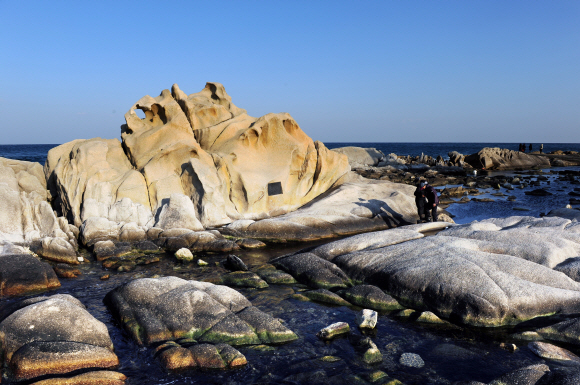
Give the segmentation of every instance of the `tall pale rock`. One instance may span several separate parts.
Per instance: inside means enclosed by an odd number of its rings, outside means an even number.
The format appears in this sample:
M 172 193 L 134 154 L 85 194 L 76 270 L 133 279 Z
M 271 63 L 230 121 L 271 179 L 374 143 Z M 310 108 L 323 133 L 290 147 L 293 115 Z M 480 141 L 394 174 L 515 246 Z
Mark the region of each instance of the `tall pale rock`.
M 258 219 L 279 215 L 296 209 L 329 189 L 349 170 L 347 157 L 328 150 L 321 142 L 313 142 L 288 114 L 269 114 L 257 119 L 247 115 L 245 111 L 235 106 L 220 83 L 207 83 L 206 87 L 198 93 L 187 95 L 175 84 L 171 91 L 165 90 L 156 98 L 146 96 L 138 101 L 125 116 L 126 120 L 122 135 L 124 147 L 133 166 L 142 172 L 147 181 L 152 208 L 157 210 L 172 193 L 186 194 L 193 202 L 201 223 L 206 227 L 226 224 L 236 219 Z M 143 120 L 137 116 L 135 109 L 140 109 L 146 114 Z
M 57 147 L 49 151 L 44 171 L 48 181 L 48 188 L 58 194 L 57 205 L 62 212 L 75 226 L 80 227 L 83 221 L 94 216 L 108 218 L 111 206 L 124 198 L 129 198 L 134 203 L 142 206 L 150 211 L 149 199 L 145 180 L 141 174 L 133 168 L 117 139 L 105 139 L 95 138 L 87 140 L 77 140 Z

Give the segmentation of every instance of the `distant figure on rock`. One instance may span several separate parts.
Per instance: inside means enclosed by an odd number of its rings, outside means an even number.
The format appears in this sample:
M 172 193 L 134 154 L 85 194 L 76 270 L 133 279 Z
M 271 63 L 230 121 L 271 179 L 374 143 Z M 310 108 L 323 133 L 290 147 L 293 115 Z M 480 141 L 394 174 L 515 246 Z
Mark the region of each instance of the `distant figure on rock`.
M 419 220 L 418 223 L 430 221 L 428 222 L 437 222 L 437 206 L 439 203 L 439 199 L 436 191 L 433 187 L 428 184 L 428 182 L 423 180 L 418 186 L 414 194 L 418 212 L 419 216 Z
M 522 150 L 521 151 L 525 153 L 526 147 L 525 143 L 523 143 L 522 146 Z
M 543 144 L 541 144 L 540 147 L 540 154 L 544 153 L 543 152 Z
M 532 150 L 532 145 L 530 142 L 529 147 L 529 151 L 531 154 Z

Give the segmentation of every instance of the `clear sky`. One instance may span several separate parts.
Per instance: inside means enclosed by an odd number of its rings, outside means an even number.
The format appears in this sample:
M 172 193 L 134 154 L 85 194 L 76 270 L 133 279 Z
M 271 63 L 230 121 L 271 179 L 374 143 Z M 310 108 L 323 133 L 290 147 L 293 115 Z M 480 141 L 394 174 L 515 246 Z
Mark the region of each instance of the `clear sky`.
M 580 142 L 580 1 L 492 1 L 399 1 L 295 1 L 16 1 L 0 0 L 0 144 L 39 143 L 62 143 L 78 138 L 119 138 L 124 113 L 145 94 L 156 96 L 175 82 L 188 94 L 200 91 L 208 80 L 222 83 L 235 104 L 256 118 L 269 112 L 289 112 L 311 138 L 328 142 L 481 142 Z

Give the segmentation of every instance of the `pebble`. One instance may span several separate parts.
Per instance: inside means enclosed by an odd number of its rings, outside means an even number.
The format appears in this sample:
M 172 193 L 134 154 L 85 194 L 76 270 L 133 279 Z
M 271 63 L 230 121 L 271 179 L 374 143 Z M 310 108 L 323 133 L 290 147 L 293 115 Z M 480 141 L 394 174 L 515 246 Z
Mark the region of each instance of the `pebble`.
M 420 356 L 420 355 L 413 353 L 403 353 L 400 358 L 399 361 L 403 366 L 416 368 L 420 368 L 424 366 L 425 364 L 423 360 Z

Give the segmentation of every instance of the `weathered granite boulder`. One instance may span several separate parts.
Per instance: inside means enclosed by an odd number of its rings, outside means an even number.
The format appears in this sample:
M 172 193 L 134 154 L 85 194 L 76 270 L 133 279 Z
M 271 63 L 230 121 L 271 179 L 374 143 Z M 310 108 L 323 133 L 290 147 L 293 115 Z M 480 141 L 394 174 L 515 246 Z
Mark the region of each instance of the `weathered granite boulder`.
M 174 277 L 166 277 L 155 279 L 146 278 L 134 280 L 108 293 L 106 297 L 106 303 L 136 343 L 149 345 L 153 343 L 184 338 L 191 338 L 199 342 L 216 343 L 226 343 L 232 345 L 239 345 L 288 342 L 297 338 L 293 332 L 286 328 L 277 320 L 253 307 L 243 295 L 228 287 L 205 282 L 189 281 Z
M 7 296 L 23 295 L 40 291 L 57 288 L 61 285 L 53 269 L 48 263 L 42 262 L 30 254 L 4 254 L 0 256 L 0 298 Z
M 157 219 L 154 226 L 167 230 L 178 228 L 187 229 L 195 231 L 200 231 L 205 230 L 197 218 L 195 209 L 192 201 L 186 196 L 182 194 L 174 193 L 167 199 L 167 203 L 161 206 L 160 211 L 157 215 Z
M 566 260 L 580 255 L 580 237 L 565 232 L 558 223 L 553 226 L 537 227 L 538 224 L 549 224 L 549 218 L 538 220 L 534 219 L 527 222 L 500 227 L 495 224 L 494 220 L 490 220 L 452 227 L 439 233 L 438 236 L 448 236 L 459 237 L 473 240 L 478 250 L 498 254 L 506 254 L 522 258 L 552 268 L 560 264 Z M 549 234 L 549 237 L 538 236 L 541 234 Z M 569 223 L 568 219 L 564 221 Z
M 276 267 L 290 274 L 300 282 L 302 282 L 314 288 L 331 289 L 345 288 L 351 286 L 350 278 L 339 268 L 334 264 L 311 253 L 303 253 L 295 255 L 284 256 L 274 260 L 272 264 Z
M 558 314 L 576 314 L 580 308 L 580 284 L 561 273 L 548 268 L 567 256 L 577 254 L 580 239 L 570 219 L 559 218 L 508 217 L 477 222 L 468 225 L 451 227 L 435 236 L 416 239 L 411 232 L 407 242 L 400 229 L 374 233 L 378 238 L 374 243 L 366 235 L 347 238 L 318 249 L 324 260 L 315 254 L 317 249 L 278 258 L 272 264 L 292 274 L 297 279 L 314 287 L 331 288 L 345 287 L 352 280 L 377 286 L 394 297 L 402 306 L 423 311 L 430 311 L 437 317 L 457 323 L 480 326 L 494 326 L 514 324 L 537 317 Z M 401 242 L 378 248 L 382 242 L 389 243 L 388 231 L 398 232 L 392 239 Z M 366 307 L 364 296 L 355 294 L 345 298 L 354 303 L 358 297 Z
M 102 370 L 103 371 L 93 371 L 66 378 L 53 378 L 35 382 L 34 385 L 124 385 L 127 377 L 123 374 L 118 372 Z
M 239 351 L 227 344 L 219 343 L 214 345 L 205 343 L 203 344 L 196 344 L 187 348 L 182 347 L 174 343 L 168 343 L 161 347 L 164 348 L 157 357 L 158 361 L 168 370 L 181 370 L 194 368 L 209 369 L 233 369 L 247 364 L 247 360 Z
M 245 220 L 238 220 L 219 230 L 225 234 L 240 237 L 256 238 L 274 241 L 288 240 L 295 241 L 306 241 L 381 230 L 412 223 L 416 223 L 418 216 L 413 194 L 415 188 L 409 185 L 380 181 L 369 180 L 349 173 L 349 179 L 345 179 L 345 183 L 323 195 L 293 212 L 278 217 L 255 221 Z
M 187 95 L 174 85 L 171 92 L 165 89 L 157 98 L 146 96 L 137 102 L 125 116 L 126 123 L 122 133 L 123 143 L 130 161 L 136 169 L 141 171 L 147 180 L 152 209 L 160 206 L 162 201 L 174 193 L 184 194 L 191 198 L 204 227 L 222 225 L 238 218 L 255 219 L 279 214 L 293 210 L 326 191 L 350 168 L 345 157 L 326 149 L 322 143 L 311 141 L 288 114 L 270 114 L 257 119 L 248 116 L 245 111 L 234 106 L 220 83 L 208 83 L 200 93 Z M 134 112 L 140 108 L 147 117 L 141 120 Z
M 387 311 L 400 309 L 404 309 L 394 298 L 384 292 L 376 286 L 370 285 L 357 285 L 341 292 L 341 296 L 351 303 L 358 306 L 381 311 Z
M 481 149 L 478 153 L 466 156 L 464 160 L 473 167 L 479 169 L 483 168 L 489 170 L 526 169 L 537 167 L 540 168 L 550 168 L 550 163 L 547 157 L 527 154 L 522 152 L 505 149 L 495 148 L 486 148 Z
M 0 357 L 7 377 L 17 381 L 25 380 L 46 375 L 63 374 L 82 369 L 97 368 L 112 368 L 118 365 L 119 361 L 113 350 L 113 345 L 105 325 L 89 314 L 78 300 L 69 295 L 56 295 L 49 297 L 38 297 L 26 299 L 12 306 L 0 319 Z
M 367 252 L 360 252 L 336 257 L 333 261 L 352 277 L 381 287 L 396 298 L 402 305 L 412 308 L 431 311 L 439 317 L 461 323 L 482 326 L 494 326 L 506 324 L 515 324 L 534 317 L 557 313 L 570 314 L 579 311 L 580 285 L 562 274 L 538 264 L 509 255 L 480 251 L 474 241 L 455 237 L 434 236 Z
M 77 254 L 75 248 L 66 240 L 62 238 L 52 238 L 46 237 L 41 240 L 39 247 L 33 249 L 40 256 L 48 260 L 72 264 L 78 264 Z
M 539 380 L 548 376 L 545 376 L 550 373 L 550 368 L 544 364 L 536 364 L 514 370 L 503 375 L 489 383 L 489 385 L 507 385 L 528 384 L 532 385 L 539 384 Z M 558 382 L 553 384 L 559 384 Z
M 346 147 L 336 148 L 332 150 L 335 152 L 346 155 L 351 168 L 365 166 L 377 166 L 382 158 L 384 158 L 384 154 L 380 151 L 374 148 L 365 148 L 350 146 L 351 147 Z

